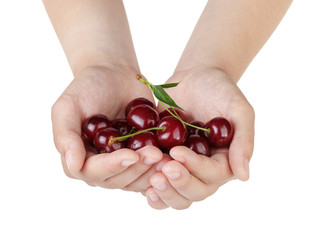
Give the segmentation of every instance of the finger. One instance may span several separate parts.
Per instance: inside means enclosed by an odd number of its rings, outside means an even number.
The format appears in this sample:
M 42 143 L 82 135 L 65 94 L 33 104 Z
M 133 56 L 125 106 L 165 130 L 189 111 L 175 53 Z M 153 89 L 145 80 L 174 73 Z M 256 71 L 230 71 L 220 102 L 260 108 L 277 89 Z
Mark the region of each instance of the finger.
M 190 149 L 184 146 L 178 146 L 170 149 L 170 156 L 175 160 L 183 164 L 188 170 L 191 174 L 202 181 L 207 184 L 211 184 L 220 182 L 224 178 L 226 178 L 230 171 L 229 168 L 226 168 L 217 161 L 216 161 L 214 157 L 209 158 L 209 157 L 202 155 L 196 153 Z
M 229 153 L 229 157 L 230 165 L 235 176 L 240 180 L 245 181 L 249 179 L 249 162 L 253 152 L 254 144 L 254 112 L 250 105 L 246 105 L 245 107 L 239 108 L 240 110 L 233 114 L 230 120 L 231 120 L 234 126 L 234 134 L 233 139 L 231 143 Z
M 156 173 L 161 171 L 163 166 L 169 161 L 171 161 L 171 157 L 166 154 L 164 154 L 162 159 L 161 160 L 161 161 L 156 164 L 153 165 L 148 171 L 143 174 L 137 179 L 128 185 L 123 188 L 123 190 L 140 192 L 143 193 L 151 186 L 149 181 L 150 177 Z
M 152 208 L 160 210 L 167 208 L 169 207 L 160 199 L 160 198 L 156 192 L 153 188 L 154 187 L 149 187 L 151 188 L 148 188 L 145 194 L 147 198 L 148 203 Z
M 229 159 L 229 151 L 226 149 L 218 149 L 218 151 L 213 151 L 213 155 L 210 157 L 213 159 L 217 162 L 219 163 L 220 169 L 219 179 L 215 179 L 215 183 L 221 185 L 235 178 L 230 166 Z
M 181 195 L 185 198 L 194 201 L 199 201 L 203 200 L 217 191 L 219 185 L 215 184 L 206 184 L 190 174 L 188 170 L 180 163 L 176 161 L 170 161 L 162 168 L 162 172 L 164 173 L 172 187 Z
M 98 185 L 105 188 L 113 189 L 117 188 L 122 189 L 126 186 L 133 182 L 150 169 L 152 165 L 158 162 L 162 159 L 163 155 L 161 151 L 157 147 L 151 146 L 147 146 L 143 148 L 136 151 L 139 156 L 139 161 L 134 164 L 130 166 L 119 174 L 111 176 L 103 181 Z M 147 189 L 148 186 L 145 186 L 143 190 Z M 141 189 L 133 189 L 138 191 Z
M 97 184 L 112 176 L 116 175 L 128 168 L 131 165 L 135 163 L 139 160 L 139 155 L 135 151 L 128 149 L 121 149 L 110 153 L 97 154 L 92 156 L 87 159 L 81 172 L 81 177 L 86 180 Z
M 65 171 L 69 173 L 74 177 L 79 178 L 79 173 L 83 165 L 85 160 L 86 152 L 83 142 L 81 138 L 81 115 L 77 109 L 79 109 L 71 98 L 64 97 L 60 97 L 54 105 L 53 104 L 51 115 L 52 113 L 52 121 L 54 140 L 57 149 L 61 155 L 61 157 Z
M 170 185 L 165 176 L 163 173 L 156 173 L 150 178 L 150 182 L 153 188 L 162 201 L 168 206 L 169 206 L 175 209 L 185 209 L 189 207 L 192 203 L 192 202 L 184 197 L 180 194 Z

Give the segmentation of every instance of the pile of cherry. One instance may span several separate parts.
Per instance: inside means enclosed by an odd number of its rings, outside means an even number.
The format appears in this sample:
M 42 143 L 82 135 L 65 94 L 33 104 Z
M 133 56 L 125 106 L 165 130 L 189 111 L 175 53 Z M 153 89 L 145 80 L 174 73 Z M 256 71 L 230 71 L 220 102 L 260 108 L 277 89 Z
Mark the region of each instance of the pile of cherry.
M 213 118 L 205 124 L 199 121 L 195 121 L 188 123 L 184 112 L 178 109 L 173 108 L 180 118 L 174 117 L 166 110 L 158 113 L 153 103 L 147 99 L 143 98 L 137 98 L 129 102 L 125 110 L 126 119 L 117 119 L 110 121 L 105 115 L 98 114 L 88 117 L 82 124 L 83 135 L 96 150 L 100 153 L 109 153 L 122 148 L 126 147 L 130 149 L 136 150 L 148 145 L 156 146 L 166 152 L 175 146 L 183 145 L 189 148 L 195 152 L 202 155 L 211 156 L 211 148 L 226 147 L 230 144 L 233 134 L 233 130 L 232 126 L 227 119 L 220 117 Z M 190 124 L 194 126 L 202 128 L 201 129 L 190 126 Z M 170 112 L 174 112 L 170 107 Z

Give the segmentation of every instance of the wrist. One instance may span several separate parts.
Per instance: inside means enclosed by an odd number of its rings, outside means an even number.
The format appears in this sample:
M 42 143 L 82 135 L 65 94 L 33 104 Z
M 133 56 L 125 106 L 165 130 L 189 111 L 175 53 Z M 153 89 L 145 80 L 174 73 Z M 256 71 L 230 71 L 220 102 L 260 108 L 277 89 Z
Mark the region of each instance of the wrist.
M 175 74 L 183 72 L 184 73 L 193 73 L 197 72 L 199 73 L 205 71 L 216 72 L 220 72 L 228 76 L 234 83 L 238 82 L 241 76 L 241 75 L 237 73 L 237 69 L 235 69 L 229 64 L 221 60 L 214 59 L 206 60 L 207 61 L 202 60 L 198 60 L 195 62 L 186 61 L 183 59 L 181 59 L 178 64 L 175 70 Z
M 110 69 L 116 71 L 120 71 L 133 72 L 136 74 L 141 71 L 140 70 L 137 61 L 126 59 L 109 57 L 108 59 L 104 56 L 91 57 L 86 55 L 74 61 L 70 60 L 69 58 L 69 63 L 72 71 L 74 75 L 75 76 L 84 71 L 87 69 L 93 68 Z
M 127 65 L 109 62 L 98 62 L 96 63 L 92 62 L 92 63 L 85 66 L 75 72 L 74 77 L 78 79 L 80 79 L 90 77 L 101 79 L 105 79 L 108 81 L 113 81 L 117 80 L 113 77 L 110 78 L 110 76 L 117 76 L 117 79 L 122 79 L 124 80 L 123 84 L 137 81 L 135 77 L 137 73 L 137 71 L 141 71 L 140 70 L 132 66 L 127 66 Z
M 223 79 L 227 79 L 232 82 L 236 84 L 237 83 L 239 79 L 234 78 L 229 72 L 222 64 L 218 64 L 210 65 L 200 64 L 202 65 L 195 65 L 191 67 L 185 66 L 181 66 L 176 68 L 174 74 L 175 77 L 182 76 L 185 78 L 190 79 L 190 81 L 194 81 L 198 79 L 205 79 L 203 76 L 207 75 L 208 77 L 211 76 L 222 77 Z

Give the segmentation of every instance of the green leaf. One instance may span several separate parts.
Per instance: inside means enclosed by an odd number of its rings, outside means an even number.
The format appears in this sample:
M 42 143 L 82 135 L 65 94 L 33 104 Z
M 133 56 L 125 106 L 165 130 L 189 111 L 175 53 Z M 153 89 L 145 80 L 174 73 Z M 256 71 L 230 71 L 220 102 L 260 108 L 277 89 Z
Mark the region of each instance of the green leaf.
M 170 88 L 175 87 L 181 82 L 176 82 L 178 83 L 170 83 L 159 85 L 156 86 L 161 86 L 163 88 Z
M 154 95 L 158 100 L 163 102 L 172 107 L 175 107 L 179 109 L 185 111 L 182 108 L 177 105 L 174 101 L 164 90 L 161 86 L 162 85 L 154 85 L 153 84 L 152 89 Z

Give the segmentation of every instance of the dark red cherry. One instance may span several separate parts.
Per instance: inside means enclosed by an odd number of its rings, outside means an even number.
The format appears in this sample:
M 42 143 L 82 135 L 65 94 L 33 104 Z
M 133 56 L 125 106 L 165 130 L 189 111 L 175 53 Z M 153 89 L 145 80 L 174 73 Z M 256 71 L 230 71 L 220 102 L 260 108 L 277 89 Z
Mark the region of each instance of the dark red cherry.
M 187 125 L 187 127 L 186 125 L 189 135 L 198 135 L 202 137 L 205 137 L 204 132 L 205 131 L 192 127 Z M 205 124 L 203 122 L 199 121 L 194 121 L 190 122 L 190 124 L 200 127 L 204 128 Z
M 126 118 L 131 109 L 139 105 L 146 104 L 144 105 L 149 105 L 151 107 L 155 109 L 155 104 L 149 100 L 145 98 L 141 97 L 140 98 L 136 98 L 131 101 L 127 104 L 127 106 L 125 110 L 125 114 Z
M 126 119 L 116 119 L 112 121 L 112 126 L 118 130 L 122 136 L 129 134 L 130 130 L 131 132 L 132 127 L 131 127 Z
M 206 122 L 205 128 L 206 128 L 210 129 L 210 133 L 205 132 L 205 135 L 210 144 L 214 147 L 225 147 L 229 146 L 232 140 L 233 134 L 233 130 L 232 126 L 228 120 L 224 118 L 220 117 L 218 117 L 211 119 L 207 124 Z
M 82 124 L 82 130 L 85 136 L 86 136 L 90 143 L 93 143 L 95 136 L 100 130 L 107 128 L 112 127 L 112 125 L 108 118 L 104 115 L 98 114 L 86 118 Z
M 198 135 L 190 135 L 187 139 L 185 143 L 185 147 L 186 146 L 195 152 L 199 154 L 201 154 L 210 157 L 211 155 L 210 148 L 208 143 L 207 140 L 202 137 Z
M 144 132 L 137 135 L 130 137 L 128 141 L 127 146 L 129 149 L 136 150 L 146 146 L 150 145 L 158 147 L 157 139 L 155 134 L 151 132 Z
M 166 148 L 171 148 L 175 146 L 182 145 L 185 141 L 187 137 L 187 130 L 184 124 L 178 119 L 177 118 L 168 116 L 169 117 L 165 117 L 159 122 L 158 127 L 166 127 L 166 129 L 164 130 L 157 130 L 156 133 L 158 142 L 161 147 Z
M 98 152 L 101 153 L 109 153 L 114 151 L 125 147 L 125 143 L 122 141 L 115 142 L 110 146 L 109 147 L 108 143 L 111 137 L 117 137 L 121 136 L 120 132 L 117 129 L 113 128 L 109 128 L 101 130 L 97 133 L 95 138 L 94 139 L 94 145 Z
M 157 111 L 153 108 L 148 105 L 139 105 L 133 108 L 132 108 L 128 114 L 127 119 L 129 124 L 137 129 L 145 129 L 149 128 L 156 127 L 157 124 L 159 120 L 159 116 Z
M 174 108 L 174 109 L 183 121 L 187 122 L 187 120 L 186 116 L 184 112 L 176 108 Z M 162 119 L 167 116 L 172 116 L 166 109 L 161 112 L 159 114 L 160 119 Z M 172 109 L 173 108 L 167 108 L 173 113 L 174 113 Z

